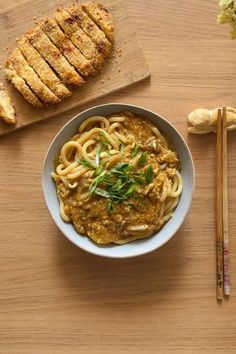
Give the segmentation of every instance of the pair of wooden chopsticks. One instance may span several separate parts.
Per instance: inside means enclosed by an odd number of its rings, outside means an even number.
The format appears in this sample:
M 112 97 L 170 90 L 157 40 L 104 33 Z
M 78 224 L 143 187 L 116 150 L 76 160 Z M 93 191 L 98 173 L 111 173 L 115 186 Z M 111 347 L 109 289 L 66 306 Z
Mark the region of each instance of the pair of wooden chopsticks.
M 223 111 L 218 108 L 217 123 L 217 165 L 216 188 L 216 263 L 217 279 L 216 283 L 217 287 L 217 299 L 222 301 L 223 295 L 230 296 L 230 279 L 229 256 L 229 245 L 228 222 L 228 190 L 227 181 L 228 177 L 227 170 L 227 126 L 226 109 L 224 106 Z

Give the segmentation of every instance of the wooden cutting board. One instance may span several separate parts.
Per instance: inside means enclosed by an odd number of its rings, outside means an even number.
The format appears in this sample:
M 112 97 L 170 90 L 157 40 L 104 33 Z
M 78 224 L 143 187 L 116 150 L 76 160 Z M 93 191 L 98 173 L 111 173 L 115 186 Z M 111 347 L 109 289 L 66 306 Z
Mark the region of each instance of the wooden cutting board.
M 36 25 L 37 21 L 42 18 L 52 16 L 58 6 L 70 4 L 71 1 L 58 2 L 53 0 L 31 0 L 21 4 L 10 8 L 0 12 L 0 63 L 1 67 L 0 74 L 0 82 L 4 82 L 16 108 L 17 116 L 17 122 L 16 126 L 10 126 L 0 121 L 0 135 L 7 133 L 41 120 L 46 119 L 75 107 L 86 103 L 92 100 L 118 90 L 143 79 L 149 76 L 150 72 L 134 28 L 127 13 L 122 1 L 118 0 L 102 0 L 114 17 L 115 33 L 115 46 L 110 60 L 105 65 L 102 73 L 95 77 L 90 78 L 86 84 L 81 88 L 77 88 L 73 89 L 73 95 L 69 98 L 56 105 L 41 109 L 36 109 L 23 99 L 21 95 L 11 84 L 6 81 L 5 75 L 3 67 L 6 59 L 16 44 L 16 40 L 30 28 Z

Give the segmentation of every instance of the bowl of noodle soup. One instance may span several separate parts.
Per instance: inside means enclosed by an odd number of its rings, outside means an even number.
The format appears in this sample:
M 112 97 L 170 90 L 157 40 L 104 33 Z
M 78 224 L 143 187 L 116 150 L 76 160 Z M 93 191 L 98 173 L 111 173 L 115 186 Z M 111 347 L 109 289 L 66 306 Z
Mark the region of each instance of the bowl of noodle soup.
M 93 254 L 113 258 L 126 258 L 141 255 L 152 251 L 162 246 L 176 233 L 181 226 L 190 208 L 195 182 L 194 167 L 190 151 L 179 132 L 168 121 L 157 114 L 144 108 L 132 105 L 115 103 L 93 107 L 79 114 L 67 123 L 58 133 L 51 144 L 45 157 L 42 180 L 44 198 L 50 214 L 56 225 L 67 238 L 80 248 Z

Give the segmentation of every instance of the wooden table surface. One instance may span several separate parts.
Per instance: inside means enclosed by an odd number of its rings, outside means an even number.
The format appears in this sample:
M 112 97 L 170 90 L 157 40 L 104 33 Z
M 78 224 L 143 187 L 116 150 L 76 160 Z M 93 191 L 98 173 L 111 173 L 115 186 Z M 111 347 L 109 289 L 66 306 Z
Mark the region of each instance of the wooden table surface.
M 152 72 L 151 79 L 92 102 L 82 109 L 99 103 L 124 102 L 142 105 L 159 113 L 168 118 L 186 138 L 194 159 L 196 170 L 196 188 L 191 210 L 182 228 L 171 241 L 160 249 L 148 255 L 128 260 L 117 260 L 105 259 L 88 254 L 74 246 L 59 232 L 49 216 L 43 200 L 41 185 L 41 175 L 43 159 L 50 142 L 61 127 L 80 110 L 76 109 L 65 114 L 2 137 L 0 141 L 0 243 L 0 354 L 64 354 L 117 353 L 200 354 L 236 354 L 236 221 L 234 208 L 236 201 L 236 173 L 235 169 L 236 149 L 235 132 L 229 135 L 229 219 L 230 227 L 232 294 L 229 300 L 217 305 L 215 297 L 215 140 L 216 136 L 186 136 L 186 114 L 197 107 L 236 106 L 236 42 L 231 41 L 228 27 L 215 25 L 218 9 L 217 0 L 183 0 L 179 2 L 172 0 L 130 0 L 125 3 L 135 25 Z M 17 0 L 0 0 L 1 8 L 13 5 Z

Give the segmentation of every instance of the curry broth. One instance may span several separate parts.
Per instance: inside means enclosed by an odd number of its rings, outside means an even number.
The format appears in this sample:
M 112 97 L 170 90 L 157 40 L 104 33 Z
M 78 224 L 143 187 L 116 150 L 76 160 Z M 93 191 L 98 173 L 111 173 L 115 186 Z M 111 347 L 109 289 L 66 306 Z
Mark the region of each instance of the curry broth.
M 153 181 L 146 185 L 137 185 L 129 198 L 118 203 L 113 203 L 112 207 L 112 211 L 108 211 L 108 200 L 96 194 L 88 194 L 86 199 L 81 200 L 81 194 L 89 190 L 83 180 L 84 177 L 80 178 L 80 182 L 76 188 L 70 191 L 68 195 L 63 198 L 64 208 L 66 214 L 73 224 L 77 232 L 82 235 L 87 235 L 98 244 L 117 243 L 125 243 L 139 238 L 148 237 L 161 228 L 165 222 L 165 218 L 159 218 L 160 213 L 163 213 L 163 204 L 160 200 L 163 191 L 165 180 L 168 179 L 170 184 L 176 171 L 179 167 L 179 160 L 177 155 L 168 139 L 155 136 L 153 129 L 155 124 L 143 117 L 137 116 L 129 112 L 122 112 L 117 116 L 124 116 L 125 119 L 119 132 L 131 140 L 130 149 L 131 153 L 135 146 L 139 146 L 140 153 L 145 154 L 147 160 L 144 166 L 139 166 L 134 170 L 142 174 L 148 164 L 153 170 Z M 124 155 L 119 159 L 118 163 L 125 163 L 129 164 L 132 160 L 129 155 Z M 135 230 L 135 225 L 142 229 L 144 224 L 146 228 L 145 236 L 142 232 Z M 87 181 L 92 182 L 93 171 L 87 171 L 88 177 Z M 87 129 L 93 128 L 97 124 L 90 124 Z M 164 147 L 164 141 L 169 147 Z M 110 166 L 111 169 L 116 166 Z M 133 230 L 129 232 L 129 228 Z

